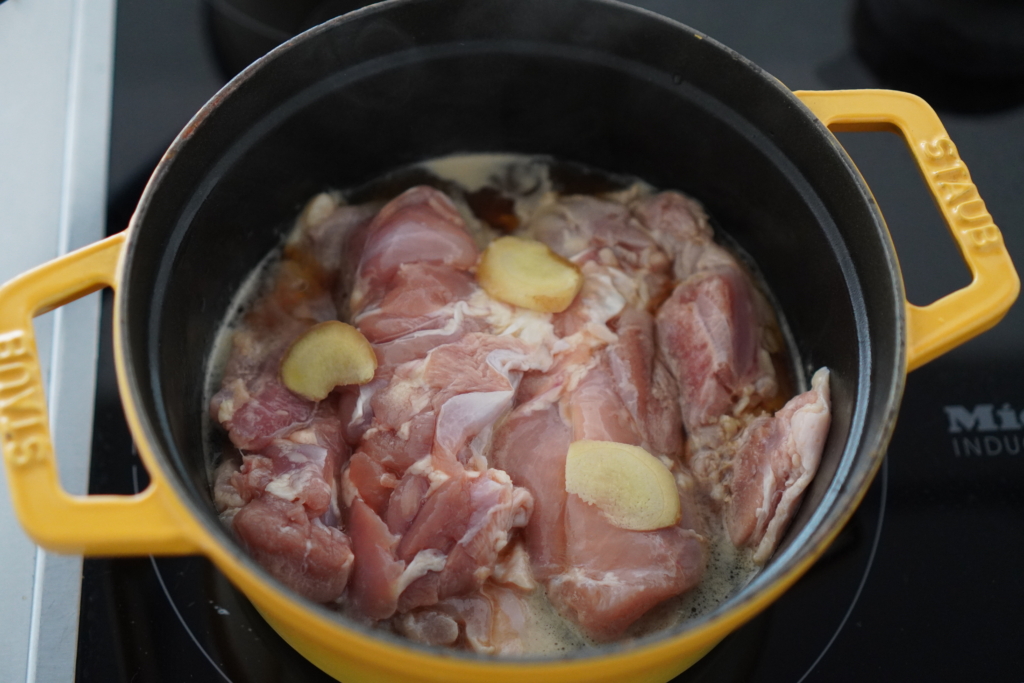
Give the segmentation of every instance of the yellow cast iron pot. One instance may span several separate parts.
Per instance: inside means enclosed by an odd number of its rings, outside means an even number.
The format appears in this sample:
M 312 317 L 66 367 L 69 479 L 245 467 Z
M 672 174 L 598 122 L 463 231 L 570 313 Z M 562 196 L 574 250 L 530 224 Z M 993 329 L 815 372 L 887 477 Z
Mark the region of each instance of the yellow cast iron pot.
M 243 72 L 198 113 L 162 159 L 126 232 L 43 265 L 0 288 L 0 427 L 7 476 L 18 517 L 33 540 L 52 551 L 93 555 L 206 554 L 290 644 L 325 671 L 344 682 L 668 681 L 778 597 L 811 566 L 847 521 L 872 481 L 893 428 L 906 373 L 994 325 L 1014 301 L 1020 285 L 1000 235 L 939 119 L 923 100 L 890 91 L 791 92 L 759 68 L 699 32 L 640 10 L 603 0 L 392 0 L 324 24 L 288 42 Z M 278 244 L 304 200 L 327 188 L 353 188 L 397 167 L 454 152 L 541 153 L 682 190 L 702 200 L 721 228 L 755 260 L 792 335 L 797 372 L 825 365 L 832 369 L 834 421 L 819 473 L 779 550 L 756 579 L 711 613 L 653 636 L 555 658 L 499 659 L 422 647 L 355 624 L 290 592 L 249 559 L 213 511 L 203 436 L 205 369 L 215 332 L 230 313 L 231 298 L 248 273 Z M 58 482 L 31 318 L 105 286 L 115 289 L 114 339 L 118 380 L 127 419 L 152 483 L 134 496 L 69 496 Z M 972 284 L 922 308 L 907 304 L 895 252 L 871 193 L 830 130 L 891 130 L 903 136 L 972 274 Z

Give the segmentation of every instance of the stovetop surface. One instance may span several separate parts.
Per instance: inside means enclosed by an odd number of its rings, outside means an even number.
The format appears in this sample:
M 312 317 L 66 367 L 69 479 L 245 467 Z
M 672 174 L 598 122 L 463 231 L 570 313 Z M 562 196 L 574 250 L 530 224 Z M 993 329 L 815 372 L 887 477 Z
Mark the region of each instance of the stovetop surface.
M 1017 304 L 997 328 L 911 374 L 886 461 L 857 513 L 822 559 L 776 604 L 730 637 L 677 681 L 1019 681 L 1024 679 L 1024 445 L 1024 315 Z M 167 681 L 330 681 L 285 644 L 263 621 L 243 596 L 204 558 L 188 558 L 90 559 L 85 561 L 77 670 L 77 681 L 152 683 Z M 929 92 L 1013 254 L 1024 254 L 1024 107 L 1012 98 L 958 101 L 955 83 L 937 94 L 933 83 L 868 66 L 862 15 L 873 3 L 790 0 L 770 4 L 723 0 L 649 0 L 634 3 L 692 25 L 749 57 L 795 90 L 902 86 Z M 123 229 L 146 176 L 178 128 L 220 83 L 203 31 L 201 7 L 195 0 L 166 9 L 146 9 L 144 0 L 121 0 L 118 17 L 109 220 L 110 233 Z M 874 132 L 839 136 L 872 188 L 893 232 L 911 301 L 924 305 L 971 280 L 900 139 Z M 145 476 L 124 423 L 113 375 L 109 296 L 104 302 L 90 492 L 130 493 L 145 485 Z M 144 105 L 147 87 L 165 105 L 154 121 L 133 115 Z M 162 33 L 163 49 L 149 41 L 148 33 Z

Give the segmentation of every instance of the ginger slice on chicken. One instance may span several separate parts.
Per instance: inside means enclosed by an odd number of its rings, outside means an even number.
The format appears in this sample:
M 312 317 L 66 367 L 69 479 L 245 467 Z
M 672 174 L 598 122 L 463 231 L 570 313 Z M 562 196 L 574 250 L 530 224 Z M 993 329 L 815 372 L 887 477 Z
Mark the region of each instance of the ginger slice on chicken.
M 337 386 L 361 385 L 371 381 L 378 364 L 373 349 L 361 332 L 348 324 L 333 320 L 319 323 L 308 330 L 295 341 L 285 354 L 281 366 L 281 379 L 288 389 L 308 399 L 317 401 L 322 400 Z
M 582 287 L 583 279 L 579 267 L 554 252 L 543 243 L 507 235 L 491 243 L 481 256 L 477 276 L 481 287 L 492 297 L 506 303 L 545 313 L 558 313 L 569 307 Z
M 681 513 L 679 495 L 673 475 L 665 464 L 642 448 L 626 444 L 607 441 L 581 440 L 571 444 L 567 455 L 565 471 L 566 490 L 600 509 L 612 524 L 621 528 L 638 531 L 648 531 L 671 526 L 679 520 Z

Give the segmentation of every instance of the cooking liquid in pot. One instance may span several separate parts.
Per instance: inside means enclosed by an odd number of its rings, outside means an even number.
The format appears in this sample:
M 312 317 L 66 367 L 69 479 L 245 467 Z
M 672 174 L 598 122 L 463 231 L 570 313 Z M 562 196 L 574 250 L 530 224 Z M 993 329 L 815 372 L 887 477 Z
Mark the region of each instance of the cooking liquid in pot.
M 745 526 L 741 513 L 730 513 L 733 498 L 743 499 L 731 490 L 733 476 L 752 477 L 748 469 L 723 466 L 708 446 L 728 438 L 730 445 L 717 447 L 729 457 L 772 440 L 774 425 L 770 417 L 792 395 L 790 373 L 796 370 L 795 385 L 804 385 L 798 364 L 790 364 L 783 331 L 760 290 L 751 292 L 760 325 L 760 369 L 753 370 L 761 385 L 737 400 L 750 402 L 754 408 L 735 407 L 711 427 L 684 407 L 682 416 L 690 429 L 687 457 L 697 479 L 676 460 L 672 466 L 683 498 L 690 500 L 689 525 L 668 542 L 696 554 L 694 574 L 662 589 L 655 605 L 644 605 L 641 614 L 590 614 L 571 591 L 556 598 L 562 613 L 547 596 L 569 573 L 550 575 L 536 561 L 524 579 L 520 572 L 481 599 L 482 591 L 497 583 L 494 579 L 460 590 L 428 585 L 426 579 L 442 574 L 446 557 L 429 548 L 400 564 L 393 555 L 375 566 L 374 576 L 359 575 L 360 546 L 333 527 L 357 534 L 373 528 L 375 541 L 363 547 L 382 548 L 402 537 L 382 527 L 386 520 L 361 507 L 362 491 L 353 482 L 354 458 L 344 470 L 346 454 L 324 444 L 332 438 L 353 438 L 344 425 L 324 426 L 340 414 L 351 415 L 350 426 L 362 408 L 359 389 L 342 389 L 317 406 L 303 408 L 273 385 L 277 374 L 265 371 L 268 363 L 276 367 L 289 342 L 313 321 L 334 317 L 325 302 L 358 301 L 365 285 L 342 277 L 320 283 L 325 291 L 309 293 L 303 277 L 293 278 L 291 300 L 299 301 L 305 322 L 296 324 L 291 311 L 261 312 L 252 333 L 253 313 L 263 299 L 276 297 L 267 286 L 276 276 L 281 283 L 281 253 L 268 256 L 239 291 L 210 359 L 207 384 L 213 419 L 228 429 L 233 444 L 226 443 L 221 428 L 210 425 L 210 462 L 221 463 L 212 478 L 218 510 L 253 555 L 276 576 L 314 601 L 335 603 L 341 612 L 427 643 L 453 645 L 491 653 L 532 655 L 570 651 L 612 639 L 641 636 L 710 612 L 749 582 L 772 550 L 786 521 L 757 521 L 753 540 L 735 544 L 736 528 Z M 550 214 L 553 227 L 571 223 L 579 217 L 551 210 L 552 205 L 573 194 L 598 195 L 621 206 L 644 201 L 655 193 L 644 183 L 542 158 L 499 155 L 465 155 L 437 160 L 390 175 L 346 194 L 350 204 L 368 206 L 363 215 L 346 216 L 335 228 L 355 234 L 364 229 L 383 204 L 412 186 L 428 184 L 447 192 L 477 249 L 483 250 L 496 236 L 539 223 L 537 215 Z M 376 587 L 380 575 L 404 569 L 398 584 L 402 595 L 424 589 L 428 597 L 403 604 L 398 595 L 390 606 L 351 595 L 358 586 Z M 289 241 L 293 246 L 317 232 L 311 223 L 325 223 L 342 195 L 333 193 L 310 201 Z M 261 416 L 240 415 L 245 406 L 261 402 L 285 418 L 280 433 L 256 434 L 251 427 Z M 497 530 L 503 563 L 526 546 L 520 538 L 531 529 L 518 519 Z M 681 279 L 678 266 L 675 274 L 642 294 L 648 308 L 655 311 L 668 299 L 681 298 L 672 290 Z M 498 304 L 504 325 L 524 330 L 549 324 L 537 314 Z M 532 234 L 568 257 L 589 247 L 586 229 L 555 245 L 541 224 Z M 315 238 L 338 253 L 327 269 L 347 260 L 351 272 L 361 260 L 350 240 Z M 753 269 L 736 261 L 717 246 L 701 257 L 721 270 L 719 259 L 751 281 Z M 827 376 L 823 390 L 817 374 L 814 391 L 792 400 L 824 407 L 827 433 Z M 523 480 L 512 470 L 512 483 L 495 473 L 487 494 L 518 492 Z M 298 564 L 306 570 L 310 539 L 330 549 L 312 561 L 314 578 L 294 578 Z M 288 318 L 279 338 L 269 342 L 257 329 L 275 316 Z M 271 528 L 284 530 L 307 545 L 298 562 L 287 557 L 289 541 Z M 424 473 L 432 494 L 450 476 L 431 470 Z M 321 478 L 324 490 L 309 494 L 302 479 Z M 791 516 L 795 506 L 792 493 L 780 491 L 775 497 L 789 500 L 790 509 L 778 514 Z M 497 464 L 476 462 L 473 483 L 485 479 L 477 473 Z M 490 427 L 484 427 L 475 443 L 495 439 Z M 348 579 L 332 583 L 322 576 L 333 572 Z M 592 260 L 614 262 L 604 248 Z M 694 257 L 684 250 L 674 254 L 677 263 Z M 350 310 L 334 310 L 343 321 L 351 318 Z M 509 605 L 513 616 L 502 619 L 500 612 Z M 478 302 L 487 295 L 478 291 L 469 300 Z M 392 475 L 387 492 L 399 490 Z M 703 217 L 699 206 L 691 203 L 688 209 Z M 399 438 L 410 439 L 408 422 Z M 497 420 L 511 421 L 507 409 Z M 486 495 L 470 487 L 470 496 Z M 767 533 L 770 542 L 754 542 Z M 238 454 L 249 454 L 240 467 Z M 381 482 L 390 475 L 378 469 Z M 357 327 L 366 315 L 356 315 Z M 820 419 L 816 428 L 824 440 Z M 603 627 L 612 622 L 613 634 Z

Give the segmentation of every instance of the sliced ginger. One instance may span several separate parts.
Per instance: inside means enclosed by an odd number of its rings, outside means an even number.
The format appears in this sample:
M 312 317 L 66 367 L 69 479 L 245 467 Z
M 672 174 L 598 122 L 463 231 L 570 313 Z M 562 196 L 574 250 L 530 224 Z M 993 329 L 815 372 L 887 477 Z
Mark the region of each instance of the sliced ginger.
M 493 241 L 484 252 L 479 263 L 477 277 L 482 288 L 492 297 L 504 302 L 536 311 L 554 313 L 564 311 L 572 302 L 582 286 L 583 278 L 579 268 L 574 264 L 556 254 L 541 242 L 506 235 Z
M 283 383 L 289 390 L 308 399 L 318 401 L 323 399 L 337 386 L 368 383 L 373 377 L 377 366 L 376 356 L 371 346 L 362 333 L 352 326 L 338 321 L 326 321 L 313 326 L 295 341 L 287 351 L 282 361 L 280 371 Z
M 614 442 L 581 440 L 570 444 L 566 462 L 565 483 L 566 491 L 577 495 L 583 500 L 599 508 L 614 525 L 628 530 L 647 531 L 670 526 L 678 522 L 681 512 L 679 495 L 674 477 L 665 464 L 642 448 Z

